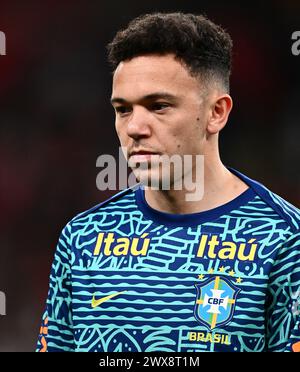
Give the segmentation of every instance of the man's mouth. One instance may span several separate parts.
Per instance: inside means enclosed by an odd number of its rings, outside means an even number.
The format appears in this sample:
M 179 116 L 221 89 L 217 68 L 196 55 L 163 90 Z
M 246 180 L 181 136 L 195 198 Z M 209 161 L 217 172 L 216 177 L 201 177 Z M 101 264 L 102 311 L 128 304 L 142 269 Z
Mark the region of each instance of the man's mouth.
M 154 157 L 161 155 L 157 153 L 152 151 L 142 150 L 138 150 L 140 151 L 132 151 L 129 155 L 129 161 L 133 163 L 150 162 L 148 161 L 154 160 Z

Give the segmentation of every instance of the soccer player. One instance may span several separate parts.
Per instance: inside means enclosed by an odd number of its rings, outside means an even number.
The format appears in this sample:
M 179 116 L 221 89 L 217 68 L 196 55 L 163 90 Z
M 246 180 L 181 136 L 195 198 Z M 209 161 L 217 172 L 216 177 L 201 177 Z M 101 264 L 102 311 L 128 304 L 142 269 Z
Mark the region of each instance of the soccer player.
M 233 169 L 224 166 L 220 159 L 218 148 L 218 135 L 225 125 L 232 107 L 232 100 L 229 94 L 232 42 L 230 36 L 220 27 L 201 15 L 177 13 L 156 13 L 142 16 L 132 21 L 125 30 L 119 31 L 109 46 L 109 59 L 113 69 L 112 104 L 115 110 L 115 126 L 122 147 L 127 149 L 128 161 L 140 183 L 120 192 L 108 200 L 73 218 L 62 231 L 56 251 L 50 277 L 50 287 L 37 350 L 42 351 L 147 351 L 211 351 L 249 352 L 254 351 L 299 351 L 300 339 L 299 316 L 300 278 L 300 211 L 259 183 Z M 170 188 L 163 188 L 163 163 L 159 160 L 164 157 L 192 155 L 193 162 L 185 166 L 180 178 L 197 177 L 196 155 L 203 156 L 203 191 L 197 200 L 187 200 L 188 187 L 177 188 L 178 174 L 172 169 L 169 174 Z M 148 186 L 150 177 L 157 187 Z

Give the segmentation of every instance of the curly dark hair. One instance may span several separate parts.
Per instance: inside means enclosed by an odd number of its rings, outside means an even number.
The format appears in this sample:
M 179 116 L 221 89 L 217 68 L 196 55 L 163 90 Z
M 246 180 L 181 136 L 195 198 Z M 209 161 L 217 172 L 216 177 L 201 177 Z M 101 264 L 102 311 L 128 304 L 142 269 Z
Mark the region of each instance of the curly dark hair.
M 232 49 L 232 40 L 229 34 L 225 30 L 202 15 L 189 14 L 178 12 L 173 13 L 155 13 L 142 15 L 132 20 L 126 29 L 119 31 L 114 38 L 108 45 L 108 60 L 114 72 L 120 62 L 142 55 L 153 54 L 158 54 L 162 55 L 172 53 L 181 62 L 185 65 L 192 76 L 201 78 L 208 82 L 212 77 L 219 80 L 223 83 L 225 89 L 229 92 L 229 80 L 231 71 Z

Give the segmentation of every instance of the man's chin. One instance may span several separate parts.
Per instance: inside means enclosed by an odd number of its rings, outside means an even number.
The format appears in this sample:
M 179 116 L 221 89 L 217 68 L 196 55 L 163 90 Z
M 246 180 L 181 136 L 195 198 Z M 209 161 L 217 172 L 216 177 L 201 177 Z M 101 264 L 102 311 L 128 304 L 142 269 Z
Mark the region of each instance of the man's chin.
M 150 177 L 146 175 L 140 174 L 136 177 L 137 181 L 145 187 L 149 189 L 158 190 L 171 190 L 173 183 L 168 179 L 163 179 L 160 177 L 156 177 L 152 176 Z

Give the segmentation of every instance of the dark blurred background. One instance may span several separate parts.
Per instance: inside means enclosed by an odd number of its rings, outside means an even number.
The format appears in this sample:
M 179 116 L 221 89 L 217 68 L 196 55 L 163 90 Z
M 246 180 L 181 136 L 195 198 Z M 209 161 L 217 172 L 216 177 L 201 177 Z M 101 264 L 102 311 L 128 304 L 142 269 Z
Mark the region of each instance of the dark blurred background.
M 106 45 L 120 28 L 125 27 L 129 20 L 143 13 L 157 11 L 178 11 L 202 13 L 227 29 L 234 41 L 234 58 L 231 91 L 234 101 L 234 108 L 229 121 L 221 136 L 221 150 L 223 161 L 258 180 L 295 205 L 300 206 L 300 145 L 300 109 L 300 57 L 292 55 L 292 33 L 300 28 L 300 0 L 242 2 L 205 0 L 191 1 L 168 0 L 134 1 L 18 1 L 0 0 L 0 30 L 6 34 L 6 55 L 0 57 L 0 290 L 6 293 L 6 316 L 0 316 L 0 351 L 30 351 L 34 350 L 48 288 L 49 273 L 57 240 L 62 228 L 73 216 L 105 199 L 114 192 L 100 192 L 96 186 L 96 177 L 100 170 L 96 166 L 96 158 L 102 154 L 118 155 L 118 141 L 114 131 L 114 115 L 109 103 L 111 91 L 111 75 L 106 59 Z

